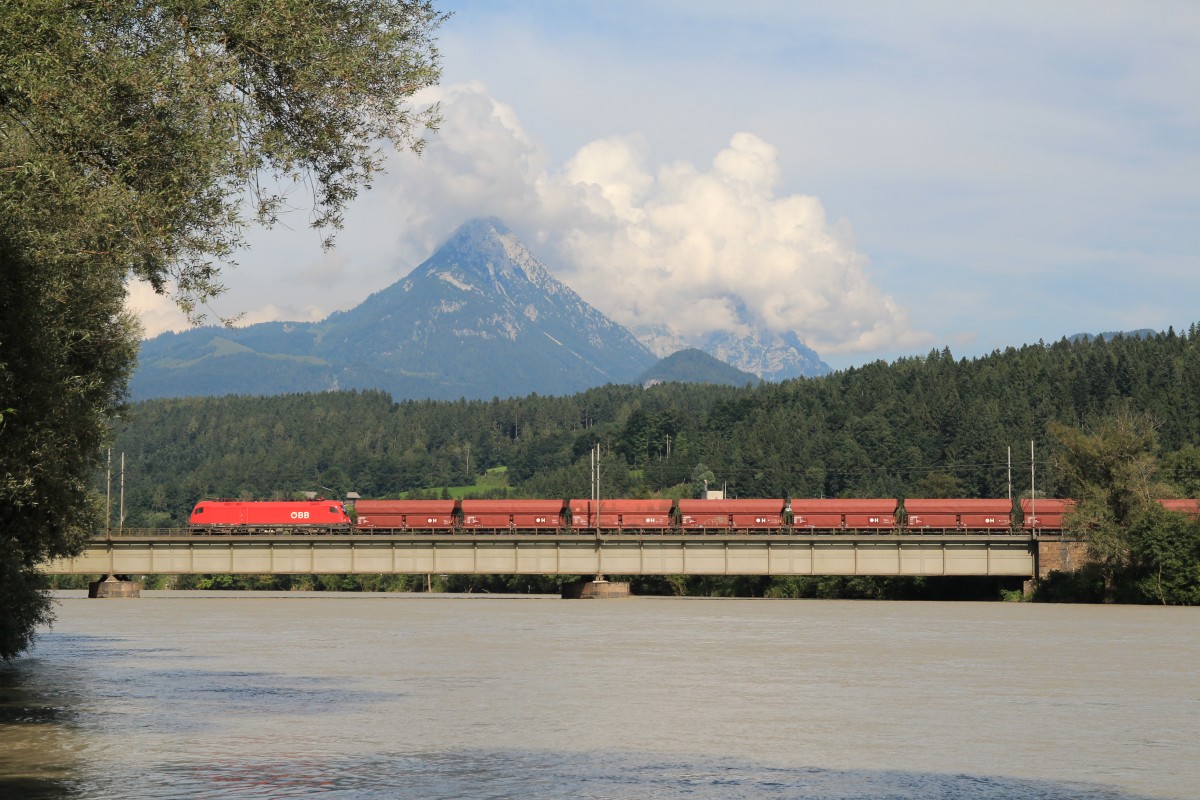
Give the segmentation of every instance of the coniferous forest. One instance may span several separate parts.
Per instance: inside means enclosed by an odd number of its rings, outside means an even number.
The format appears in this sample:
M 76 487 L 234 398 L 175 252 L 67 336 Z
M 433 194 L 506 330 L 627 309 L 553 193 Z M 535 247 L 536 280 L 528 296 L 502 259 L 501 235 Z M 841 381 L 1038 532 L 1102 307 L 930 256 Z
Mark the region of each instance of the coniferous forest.
M 1028 494 L 1032 476 L 1039 496 L 1068 496 L 1063 446 L 1052 427 L 1088 429 L 1116 413 L 1139 413 L 1152 423 L 1154 452 L 1164 490 L 1182 497 L 1200 497 L 1200 327 L 1182 333 L 1037 343 L 972 359 L 955 359 L 949 350 L 842 371 L 828 376 L 745 388 L 673 383 L 644 388 L 611 385 L 572 396 L 449 402 L 394 401 L 382 391 L 159 400 L 134 405 L 118 426 L 115 452 L 125 454 L 126 526 L 164 527 L 184 524 L 192 505 L 201 498 L 283 499 L 307 490 L 340 496 L 352 490 L 364 497 L 433 496 L 458 486 L 474 496 L 585 497 L 590 493 L 589 452 L 598 444 L 603 455 L 602 492 L 607 497 L 690 496 L 705 479 L 734 497 L 1006 497 L 1011 479 L 1013 496 Z M 477 485 L 480 474 L 505 467 L 507 487 Z M 744 592 L 771 593 L 760 585 Z M 857 593 L 879 595 L 878 586 Z

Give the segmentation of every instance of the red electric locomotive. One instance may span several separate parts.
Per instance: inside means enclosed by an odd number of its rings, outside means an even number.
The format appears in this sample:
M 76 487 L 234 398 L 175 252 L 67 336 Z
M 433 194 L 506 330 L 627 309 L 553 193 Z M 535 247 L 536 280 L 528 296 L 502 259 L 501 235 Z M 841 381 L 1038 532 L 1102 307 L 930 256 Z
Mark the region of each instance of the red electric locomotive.
M 196 505 L 189 518 L 189 527 L 196 533 L 287 533 L 292 532 L 315 533 L 348 533 L 351 528 L 351 521 L 341 502 L 326 500 L 296 501 L 239 501 L 203 500 Z

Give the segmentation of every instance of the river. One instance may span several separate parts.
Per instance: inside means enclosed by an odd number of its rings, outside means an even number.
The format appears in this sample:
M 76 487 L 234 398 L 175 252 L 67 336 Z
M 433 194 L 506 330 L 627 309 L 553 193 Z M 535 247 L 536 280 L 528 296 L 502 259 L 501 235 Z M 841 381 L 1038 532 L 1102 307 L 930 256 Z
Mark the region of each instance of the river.
M 138 600 L 94 600 L 64 591 L 55 624 L 26 656 L 0 669 L 0 798 L 606 798 L 774 798 L 827 799 L 982 798 L 986 800 L 1193 798 L 1200 796 L 1200 609 L 980 603 L 928 603 L 650 598 L 571 602 L 547 597 L 147 592 Z

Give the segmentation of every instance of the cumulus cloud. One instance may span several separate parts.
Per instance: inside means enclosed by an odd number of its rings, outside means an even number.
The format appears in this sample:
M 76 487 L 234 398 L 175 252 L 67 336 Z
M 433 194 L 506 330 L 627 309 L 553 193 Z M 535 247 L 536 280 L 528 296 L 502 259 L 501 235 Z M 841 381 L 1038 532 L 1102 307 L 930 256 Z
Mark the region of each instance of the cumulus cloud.
M 819 199 L 799 194 L 778 195 L 779 157 L 776 147 L 751 133 L 739 132 L 703 167 L 682 161 L 658 165 L 648 163 L 646 140 L 639 135 L 616 136 L 585 144 L 560 168 L 550 169 L 538 143 L 523 129 L 513 110 L 489 96 L 481 83 L 430 90 L 430 99 L 440 100 L 444 123 L 419 162 L 403 164 L 393 179 L 420 200 L 401 213 L 407 224 L 443 236 L 467 217 L 498 215 L 523 236 L 558 276 L 599 309 L 626 326 L 668 328 L 686 343 L 698 344 L 714 333 L 794 332 L 820 353 L 887 351 L 926 343 L 929 337 L 913 329 L 906 312 L 869 279 L 866 257 L 857 251 L 848 222 L 830 222 Z
M 126 309 L 137 317 L 141 324 L 143 336 L 149 338 L 168 331 L 177 332 L 188 330 L 191 326 L 186 317 L 170 297 L 157 294 L 147 283 L 136 281 L 129 286 L 126 299 Z M 317 321 L 326 317 L 330 311 L 315 305 L 267 303 L 239 314 L 234 323 L 237 327 L 263 322 L 286 320 L 291 321 Z M 219 323 L 219 315 L 211 309 L 206 309 L 205 324 Z
M 750 133 L 737 133 L 705 170 L 681 161 L 650 170 L 636 140 L 615 139 L 588 144 L 564 168 L 560 179 L 582 189 L 589 221 L 567 232 L 563 247 L 570 267 L 569 282 L 624 325 L 671 327 L 688 342 L 698 342 L 716 331 L 747 335 L 751 328 L 776 333 L 793 331 L 820 352 L 864 351 L 917 342 L 922 337 L 911 329 L 906 312 L 869 280 L 847 223 L 830 223 L 818 198 L 801 195 L 777 196 L 778 154 L 773 146 Z
M 139 319 L 145 336 L 150 337 L 169 331 L 182 331 L 189 327 L 186 317 L 170 298 L 156 293 L 149 284 L 141 281 L 134 281 L 128 287 L 125 306 L 127 310 Z

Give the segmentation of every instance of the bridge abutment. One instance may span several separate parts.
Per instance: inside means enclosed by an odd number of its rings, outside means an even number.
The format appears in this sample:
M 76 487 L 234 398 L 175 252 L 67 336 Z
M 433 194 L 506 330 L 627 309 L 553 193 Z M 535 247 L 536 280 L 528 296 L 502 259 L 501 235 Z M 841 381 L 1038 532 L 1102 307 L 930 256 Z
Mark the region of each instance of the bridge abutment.
M 1034 577 L 1024 582 L 1024 593 L 1027 597 L 1032 596 L 1037 587 L 1038 582 L 1048 577 L 1051 572 L 1072 572 L 1079 569 L 1091 561 L 1085 541 L 1079 538 L 1061 536 L 1047 537 L 1037 538 L 1034 548 L 1035 566 Z
M 1037 539 L 1036 560 L 1036 579 L 1044 579 L 1051 571 L 1073 572 L 1091 561 L 1087 551 L 1087 543 L 1081 539 L 1066 537 Z

